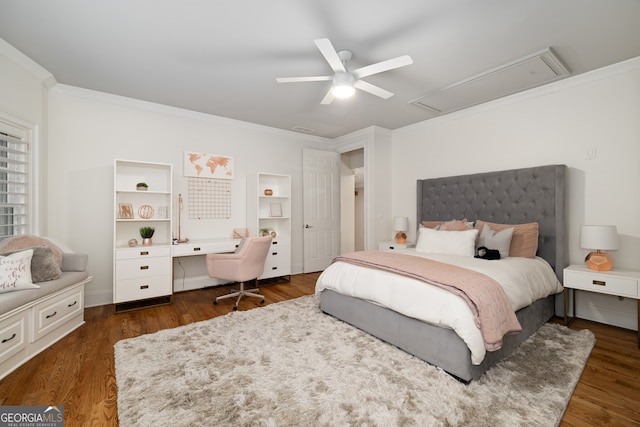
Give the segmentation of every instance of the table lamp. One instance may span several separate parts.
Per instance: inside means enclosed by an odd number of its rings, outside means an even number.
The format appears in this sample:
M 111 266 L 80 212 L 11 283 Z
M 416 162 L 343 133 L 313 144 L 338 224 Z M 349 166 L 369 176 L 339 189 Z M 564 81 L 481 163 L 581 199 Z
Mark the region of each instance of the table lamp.
M 395 237 L 395 242 L 399 244 L 404 244 L 406 241 L 406 236 L 407 238 L 406 232 L 409 228 L 409 224 L 408 217 L 393 217 L 393 230 L 396 232 Z
M 616 226 L 606 225 L 583 225 L 581 229 L 580 238 L 580 248 L 594 250 L 596 252 L 591 252 L 586 256 L 585 261 L 586 266 L 590 269 L 600 271 L 608 271 L 612 269 L 613 265 L 613 260 L 610 255 L 601 251 L 606 250 L 617 250 L 619 246 L 618 236 Z

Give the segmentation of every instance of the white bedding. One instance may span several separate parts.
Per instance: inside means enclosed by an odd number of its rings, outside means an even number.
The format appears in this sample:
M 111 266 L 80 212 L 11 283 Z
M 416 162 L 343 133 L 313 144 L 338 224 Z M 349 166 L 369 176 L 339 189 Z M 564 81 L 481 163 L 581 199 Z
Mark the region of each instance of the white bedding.
M 343 262 L 335 262 L 321 274 L 316 285 L 316 294 L 327 288 L 341 294 L 367 300 L 413 318 L 444 327 L 453 329 L 469 347 L 473 365 L 479 365 L 487 354 L 480 330 L 475 325 L 473 315 L 467 304 L 462 298 L 442 289 L 411 278 L 380 270 L 366 268 Z M 515 311 L 526 306 L 539 299 L 559 292 L 563 289 L 555 274 L 547 262 L 541 258 L 536 259 L 513 257 L 491 261 L 465 256 L 415 252 L 415 249 L 404 249 L 396 252 L 433 259 L 439 261 L 453 264 L 480 272 L 491 277 L 501 285 Z

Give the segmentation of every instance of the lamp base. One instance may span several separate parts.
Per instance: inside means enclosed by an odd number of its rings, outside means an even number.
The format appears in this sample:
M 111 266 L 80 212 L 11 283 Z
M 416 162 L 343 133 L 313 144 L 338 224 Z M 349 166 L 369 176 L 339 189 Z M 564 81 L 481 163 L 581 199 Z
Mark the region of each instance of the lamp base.
M 592 270 L 601 271 L 608 271 L 612 269 L 613 265 L 613 260 L 609 254 L 599 251 L 595 252 L 592 252 L 587 255 L 585 259 L 585 263 L 588 268 Z
M 396 233 L 395 238 L 395 242 L 398 244 L 404 244 L 406 241 L 406 237 L 407 237 L 406 233 L 400 231 Z

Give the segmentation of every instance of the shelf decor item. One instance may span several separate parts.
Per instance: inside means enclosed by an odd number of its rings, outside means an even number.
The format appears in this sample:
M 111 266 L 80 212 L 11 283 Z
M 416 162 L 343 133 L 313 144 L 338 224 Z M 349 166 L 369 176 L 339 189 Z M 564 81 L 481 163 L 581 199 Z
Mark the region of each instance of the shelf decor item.
M 153 217 L 154 213 L 154 208 L 151 206 L 146 204 L 141 206 L 138 210 L 138 213 L 139 217 L 145 219 L 149 219 Z
M 271 203 L 270 206 L 270 217 L 282 217 L 282 205 L 279 203 Z
M 151 246 L 152 244 L 152 238 L 154 234 L 155 230 L 153 227 L 151 227 L 145 226 L 140 228 L 140 234 L 142 238 L 142 246 Z
M 130 204 L 124 203 L 120 203 L 119 206 L 118 218 L 123 219 L 132 219 L 134 218 L 132 205 Z
M 147 191 L 148 189 L 148 184 L 144 182 L 140 182 L 136 184 L 136 190 L 141 191 Z
M 264 191 L 264 195 L 267 196 L 272 196 L 273 194 L 273 190 L 271 189 L 265 189 Z

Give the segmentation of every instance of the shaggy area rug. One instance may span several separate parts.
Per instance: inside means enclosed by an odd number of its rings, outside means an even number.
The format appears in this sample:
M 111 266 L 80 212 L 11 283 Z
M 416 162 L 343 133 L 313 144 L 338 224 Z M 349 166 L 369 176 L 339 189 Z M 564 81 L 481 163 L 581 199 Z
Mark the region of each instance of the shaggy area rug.
M 585 330 L 577 332 L 556 324 L 546 324 L 509 357 L 470 385 L 464 385 L 440 370 L 410 355 L 320 311 L 318 297 L 313 295 L 246 311 L 233 312 L 210 320 L 121 341 L 115 345 L 116 374 L 118 390 L 118 410 L 120 426 L 513 426 L 553 426 L 558 424 L 595 342 L 594 334 Z

